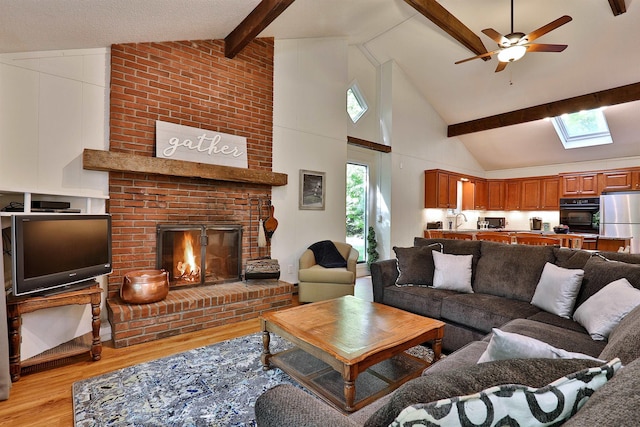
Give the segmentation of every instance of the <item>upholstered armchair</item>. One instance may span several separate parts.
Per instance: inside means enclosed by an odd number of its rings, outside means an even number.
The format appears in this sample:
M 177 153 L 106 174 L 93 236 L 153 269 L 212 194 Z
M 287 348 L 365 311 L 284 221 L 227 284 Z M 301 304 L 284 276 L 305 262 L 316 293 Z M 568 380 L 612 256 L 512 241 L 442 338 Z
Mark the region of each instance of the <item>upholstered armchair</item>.
M 300 256 L 298 276 L 299 282 L 298 289 L 300 302 L 312 302 L 336 298 L 347 295 L 353 295 L 354 291 L 356 275 L 356 268 L 359 252 L 349 244 L 341 242 L 322 241 L 313 244 Z M 315 259 L 317 254 L 320 259 Z

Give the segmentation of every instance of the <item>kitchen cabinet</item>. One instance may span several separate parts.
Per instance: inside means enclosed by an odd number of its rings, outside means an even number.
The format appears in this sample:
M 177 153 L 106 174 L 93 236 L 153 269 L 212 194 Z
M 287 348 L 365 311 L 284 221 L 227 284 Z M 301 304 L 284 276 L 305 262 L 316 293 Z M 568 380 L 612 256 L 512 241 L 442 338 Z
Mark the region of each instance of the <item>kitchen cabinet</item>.
M 446 208 L 451 209 L 456 208 L 457 200 L 457 183 L 460 177 L 459 175 L 453 174 L 440 170 L 425 170 L 425 185 L 424 208 Z
M 570 174 L 562 175 L 562 191 L 563 197 L 591 196 L 595 196 L 599 195 L 598 186 L 598 172 L 592 172 L 590 173 Z
M 504 181 L 500 180 L 489 180 L 487 186 L 488 184 L 487 199 L 487 210 L 503 210 L 505 205 L 505 185 Z
M 517 180 L 505 180 L 505 195 L 504 210 L 521 210 L 521 191 L 522 185 L 521 181 Z
M 528 179 L 521 182 L 521 188 L 522 196 L 521 209 L 526 210 L 535 210 L 540 209 L 541 203 L 541 179 Z
M 556 177 L 547 178 L 541 179 L 541 186 L 540 209 L 545 210 L 559 210 L 559 199 L 560 179 Z
M 474 180 L 462 182 L 462 210 L 487 210 L 487 199 L 488 195 L 487 190 L 487 180 L 476 179 Z
M 599 188 L 601 192 L 606 191 L 615 191 L 632 190 L 632 170 L 617 170 L 615 171 L 605 171 L 600 174 L 599 179 Z
M 634 170 L 631 172 L 632 176 L 631 180 L 632 182 L 632 189 L 635 190 L 640 190 L 640 170 Z

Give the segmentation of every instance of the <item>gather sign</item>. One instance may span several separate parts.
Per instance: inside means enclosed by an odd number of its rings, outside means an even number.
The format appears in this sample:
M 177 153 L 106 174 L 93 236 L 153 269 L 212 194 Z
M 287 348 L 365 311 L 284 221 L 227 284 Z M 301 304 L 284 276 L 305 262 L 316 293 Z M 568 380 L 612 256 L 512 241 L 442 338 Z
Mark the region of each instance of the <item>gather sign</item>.
M 248 168 L 246 138 L 234 135 L 181 125 L 156 120 L 156 157 L 244 168 Z

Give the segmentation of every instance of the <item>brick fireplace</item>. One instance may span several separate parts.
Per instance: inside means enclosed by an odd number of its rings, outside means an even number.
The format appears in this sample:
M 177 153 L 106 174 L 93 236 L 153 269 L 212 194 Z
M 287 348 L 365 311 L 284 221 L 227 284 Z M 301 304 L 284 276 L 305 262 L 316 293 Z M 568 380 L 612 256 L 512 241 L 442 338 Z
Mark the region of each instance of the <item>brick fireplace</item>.
M 157 225 L 162 224 L 189 224 L 230 223 L 239 225 L 243 230 L 240 252 L 243 262 L 252 257 L 269 255 L 269 247 L 258 249 L 257 232 L 249 233 L 249 227 L 258 227 L 251 219 L 249 199 L 271 199 L 271 185 L 216 180 L 159 173 L 145 173 L 134 171 L 111 171 L 110 175 L 108 212 L 112 215 L 114 272 L 109 278 L 107 305 L 115 344 L 119 347 L 218 325 L 257 317 L 263 312 L 291 305 L 292 284 L 276 281 L 262 281 L 223 283 L 170 291 L 166 300 L 154 304 L 134 305 L 120 303 L 118 293 L 124 274 L 130 271 L 156 268 Z M 156 120 L 247 137 L 248 170 L 270 172 L 272 165 L 273 97 L 273 39 L 256 39 L 233 59 L 224 58 L 224 40 L 124 44 L 111 46 L 110 128 L 110 153 L 154 157 Z

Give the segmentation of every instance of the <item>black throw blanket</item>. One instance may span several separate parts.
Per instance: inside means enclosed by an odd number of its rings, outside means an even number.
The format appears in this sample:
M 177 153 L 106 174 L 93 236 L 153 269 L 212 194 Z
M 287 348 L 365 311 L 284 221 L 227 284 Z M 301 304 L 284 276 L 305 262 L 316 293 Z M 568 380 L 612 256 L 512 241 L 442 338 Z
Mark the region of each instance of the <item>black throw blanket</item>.
M 312 244 L 309 248 L 313 252 L 317 264 L 327 268 L 332 268 L 347 267 L 347 262 L 340 253 L 333 242 L 329 240 L 325 240 Z

